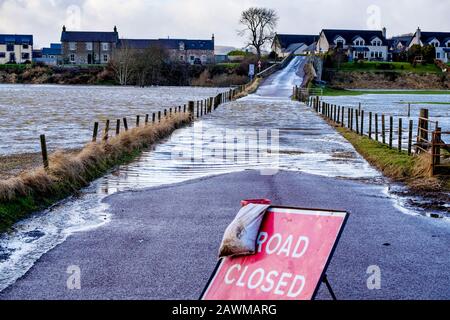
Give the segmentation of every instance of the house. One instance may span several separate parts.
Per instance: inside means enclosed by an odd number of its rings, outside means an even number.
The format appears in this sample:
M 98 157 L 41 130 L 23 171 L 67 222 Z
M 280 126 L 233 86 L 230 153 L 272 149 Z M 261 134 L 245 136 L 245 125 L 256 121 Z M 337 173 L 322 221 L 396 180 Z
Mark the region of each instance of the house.
M 121 49 L 128 48 L 134 50 L 144 50 L 152 46 L 158 46 L 166 50 L 171 61 L 192 64 L 211 64 L 215 63 L 214 46 L 214 35 L 211 40 L 200 40 L 178 39 L 120 39 L 118 43 L 117 49 Z
M 383 30 L 378 31 L 372 30 L 348 30 L 326 29 L 322 30 L 317 45 L 317 53 L 324 53 L 337 48 L 343 49 L 350 61 L 353 60 L 386 61 L 388 58 L 388 43 L 386 37 L 386 30 L 384 27 Z
M 32 61 L 33 45 L 33 35 L 22 35 L 0 34 L 0 64 L 16 63 L 19 64 L 28 63 Z
M 450 32 L 424 32 L 419 28 L 418 28 L 411 40 L 408 46 L 409 49 L 414 45 L 418 45 L 422 46 L 431 45 L 435 47 L 436 51 L 436 59 L 440 60 L 446 63 L 450 63 Z
M 413 35 L 411 34 L 409 35 L 405 35 L 392 37 L 391 39 L 388 39 L 388 43 L 389 51 L 392 53 L 399 53 L 407 51 L 409 43 L 411 42 Z
M 119 39 L 119 35 L 116 27 L 115 26 L 113 32 L 91 32 L 71 31 L 67 31 L 64 25 L 61 36 L 62 54 L 62 59 L 64 64 L 105 64 L 109 62 L 118 43 Z
M 62 64 L 63 61 L 62 56 L 62 46 L 61 44 L 53 43 L 49 47 L 45 47 L 40 50 L 40 55 L 35 57 L 33 61 L 38 62 L 44 63 L 48 65 L 57 65 Z
M 288 56 L 292 53 L 297 54 L 313 52 L 315 51 L 315 45 L 318 40 L 318 35 L 305 35 L 283 34 L 276 34 L 273 41 L 272 45 L 272 49 L 278 56 L 283 58 Z

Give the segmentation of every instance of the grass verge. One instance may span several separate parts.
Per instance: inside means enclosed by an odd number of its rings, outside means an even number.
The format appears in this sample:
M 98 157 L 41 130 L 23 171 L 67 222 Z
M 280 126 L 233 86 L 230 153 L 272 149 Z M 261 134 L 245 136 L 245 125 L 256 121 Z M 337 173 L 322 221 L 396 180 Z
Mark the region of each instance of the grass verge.
M 450 191 L 450 179 L 443 177 L 431 177 L 430 166 L 430 157 L 427 153 L 417 157 L 410 156 L 405 152 L 400 152 L 365 136 L 361 136 L 345 128 L 340 127 L 336 127 L 339 133 L 343 135 L 368 162 L 383 172 L 384 175 L 396 181 L 403 182 L 407 184 L 411 189 L 417 192 L 431 192 Z
M 25 172 L 17 177 L 0 181 L 0 232 L 6 231 L 16 222 L 35 211 L 46 208 L 60 200 L 73 194 L 104 174 L 110 169 L 120 164 L 130 162 L 144 150 L 171 134 L 174 130 L 190 123 L 191 119 L 188 114 L 177 114 L 164 119 L 159 123 L 143 127 L 134 128 L 110 139 L 106 142 L 90 143 L 77 153 L 58 151 L 51 155 L 49 169 L 39 168 Z

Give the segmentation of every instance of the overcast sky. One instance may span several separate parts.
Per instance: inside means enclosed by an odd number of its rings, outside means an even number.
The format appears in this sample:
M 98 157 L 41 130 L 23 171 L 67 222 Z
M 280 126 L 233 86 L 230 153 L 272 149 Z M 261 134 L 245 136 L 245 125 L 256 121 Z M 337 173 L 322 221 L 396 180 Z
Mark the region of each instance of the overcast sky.
M 169 37 L 207 39 L 214 33 L 216 37 L 216 44 L 243 47 L 243 41 L 237 34 L 239 17 L 242 10 L 252 6 L 262 6 L 276 9 L 280 18 L 277 32 L 282 33 L 318 34 L 322 28 L 340 28 L 375 29 L 385 26 L 388 30 L 388 35 L 396 35 L 415 31 L 419 25 L 425 31 L 450 31 L 450 0 L 358 0 L 206 0 L 0 0 L 0 33 L 23 33 L 35 35 L 35 47 L 46 46 L 51 42 L 59 42 L 62 25 L 66 24 L 69 30 L 91 30 L 108 31 L 117 25 L 121 37 L 136 38 L 162 38 Z

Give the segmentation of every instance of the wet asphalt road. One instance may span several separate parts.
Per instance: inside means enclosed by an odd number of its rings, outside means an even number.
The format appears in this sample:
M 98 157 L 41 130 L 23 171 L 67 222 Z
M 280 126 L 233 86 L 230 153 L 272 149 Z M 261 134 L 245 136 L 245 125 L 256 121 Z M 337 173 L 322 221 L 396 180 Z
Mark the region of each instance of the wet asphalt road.
M 264 197 L 272 199 L 275 204 L 348 210 L 352 214 L 328 272 L 329 278 L 339 299 L 450 299 L 450 235 L 448 222 L 404 214 L 395 208 L 391 199 L 383 195 L 382 187 L 354 181 L 334 179 L 294 172 L 281 172 L 273 176 L 261 176 L 258 171 L 246 171 L 160 188 L 115 194 L 105 200 L 110 204 L 113 217 L 112 222 L 96 230 L 73 235 L 66 242 L 44 255 L 28 273 L 14 285 L 0 293 L 0 299 L 197 299 L 215 266 L 218 247 L 225 229 L 239 209 L 240 200 L 245 198 Z M 382 290 L 368 290 L 366 270 L 372 265 L 380 266 L 382 273 Z M 81 268 L 81 290 L 68 290 L 66 284 L 68 277 L 66 270 L 71 264 Z M 322 285 L 318 299 L 329 299 L 328 293 Z

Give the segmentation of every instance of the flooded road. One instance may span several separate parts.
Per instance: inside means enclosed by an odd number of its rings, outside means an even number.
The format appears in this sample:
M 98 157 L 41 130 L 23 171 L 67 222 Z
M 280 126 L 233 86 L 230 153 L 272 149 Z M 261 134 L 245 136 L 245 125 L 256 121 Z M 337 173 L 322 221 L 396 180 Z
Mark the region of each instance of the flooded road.
M 194 126 L 176 131 L 170 139 L 143 154 L 131 164 L 122 166 L 95 182 L 78 196 L 67 200 L 51 209 L 36 215 L 17 224 L 13 233 L 0 237 L 0 291 L 6 288 L 27 272 L 42 255 L 63 242 L 73 233 L 92 229 L 109 222 L 111 218 L 108 208 L 102 201 L 107 196 L 120 191 L 140 189 L 178 183 L 198 178 L 252 169 L 260 170 L 262 174 L 276 174 L 278 170 L 302 172 L 328 177 L 367 181 L 371 186 L 376 185 L 380 190 L 380 196 L 390 199 L 407 214 L 420 214 L 413 208 L 404 208 L 402 200 L 390 195 L 384 177 L 363 159 L 348 142 L 310 109 L 298 102 L 291 101 L 289 97 L 293 86 L 300 84 L 302 79 L 296 74 L 303 58 L 297 56 L 288 67 L 268 78 L 256 93 L 234 102 L 221 105 L 216 111 L 197 122 Z M 261 136 L 279 151 L 263 159 L 251 152 L 252 148 L 261 148 Z M 231 158 L 224 157 L 223 151 L 227 146 L 224 142 L 229 135 L 234 139 L 233 148 L 238 156 Z

